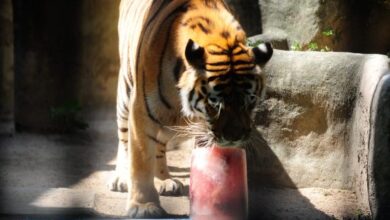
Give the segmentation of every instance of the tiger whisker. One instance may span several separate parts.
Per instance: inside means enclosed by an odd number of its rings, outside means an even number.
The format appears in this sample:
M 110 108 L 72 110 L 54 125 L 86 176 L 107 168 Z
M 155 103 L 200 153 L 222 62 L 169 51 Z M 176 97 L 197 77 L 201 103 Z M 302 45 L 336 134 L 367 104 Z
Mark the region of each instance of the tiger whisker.
M 205 124 L 197 122 L 195 122 L 188 118 L 187 117 L 184 121 L 186 122 L 186 125 L 180 126 L 169 126 L 168 128 L 174 131 L 175 131 L 177 136 L 182 137 L 195 138 L 198 146 L 201 147 L 207 146 L 211 146 L 212 143 L 214 143 L 214 136 L 212 133 Z

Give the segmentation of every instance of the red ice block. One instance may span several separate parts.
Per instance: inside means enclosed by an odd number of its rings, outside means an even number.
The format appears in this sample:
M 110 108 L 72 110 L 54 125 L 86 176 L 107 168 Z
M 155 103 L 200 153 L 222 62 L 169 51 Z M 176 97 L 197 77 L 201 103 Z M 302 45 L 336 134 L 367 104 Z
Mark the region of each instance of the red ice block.
M 243 220 L 247 218 L 248 196 L 247 184 L 246 161 L 246 155 L 244 149 L 213 146 L 209 148 L 197 148 L 193 150 L 191 163 L 190 184 L 190 214 L 192 220 Z

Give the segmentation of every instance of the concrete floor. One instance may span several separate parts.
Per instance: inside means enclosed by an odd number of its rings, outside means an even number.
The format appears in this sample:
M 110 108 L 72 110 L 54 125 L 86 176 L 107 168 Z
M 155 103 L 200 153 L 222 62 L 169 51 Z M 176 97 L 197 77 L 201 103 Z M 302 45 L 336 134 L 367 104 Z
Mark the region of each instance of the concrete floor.
M 47 135 L 27 133 L 18 133 L 12 137 L 0 137 L 0 176 L 1 180 L 0 193 L 0 213 L 3 219 L 9 219 L 29 216 L 33 217 L 72 216 L 79 216 L 87 218 L 120 218 L 125 217 L 125 211 L 126 193 L 109 192 L 106 188 L 106 182 L 111 172 L 115 167 L 116 143 L 116 130 L 113 118 L 102 120 L 96 120 L 90 123 L 87 131 L 72 135 L 63 136 L 59 135 Z M 250 189 L 250 207 L 251 219 L 321 219 L 366 218 L 368 211 L 359 209 L 354 192 L 336 189 L 309 188 L 299 189 L 276 189 L 257 186 Z M 180 149 L 171 149 L 167 154 L 170 168 L 174 177 L 183 181 L 185 185 L 185 195 L 180 197 L 161 197 L 162 206 L 170 213 L 172 218 L 187 218 L 189 213 L 188 187 L 189 181 L 189 166 L 191 150 L 188 146 Z

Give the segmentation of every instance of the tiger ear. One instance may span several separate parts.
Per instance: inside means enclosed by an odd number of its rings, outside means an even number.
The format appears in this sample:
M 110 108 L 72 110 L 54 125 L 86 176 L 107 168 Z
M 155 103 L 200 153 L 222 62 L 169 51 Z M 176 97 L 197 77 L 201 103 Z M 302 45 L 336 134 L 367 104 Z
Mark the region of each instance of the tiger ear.
M 252 51 L 255 57 L 255 60 L 256 64 L 261 65 L 261 66 L 268 62 L 270 58 L 271 58 L 273 53 L 273 49 L 270 43 L 266 42 L 268 43 L 263 43 L 257 46 L 252 48 Z
M 185 51 L 185 55 L 186 59 L 190 65 L 196 69 L 203 69 L 204 67 L 204 55 L 205 51 L 203 47 L 201 47 L 193 41 L 190 39 L 189 38 Z

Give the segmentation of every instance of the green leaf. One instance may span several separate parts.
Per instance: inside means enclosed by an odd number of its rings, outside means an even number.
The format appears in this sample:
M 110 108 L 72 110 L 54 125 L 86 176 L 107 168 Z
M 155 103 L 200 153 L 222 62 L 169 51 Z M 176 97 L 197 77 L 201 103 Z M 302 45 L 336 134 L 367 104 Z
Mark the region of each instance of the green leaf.
M 309 50 L 314 51 L 318 51 L 319 49 L 318 44 L 314 42 L 311 42 L 311 44 L 310 42 L 308 46 Z
M 328 37 L 336 35 L 335 34 L 335 33 L 333 29 L 328 29 L 322 32 L 323 35 Z
M 256 47 L 262 43 L 264 43 L 260 40 L 253 41 L 249 40 L 248 39 L 247 45 L 250 47 Z
M 296 51 L 301 51 L 302 50 L 302 46 L 297 42 L 294 42 L 290 47 L 291 50 Z

